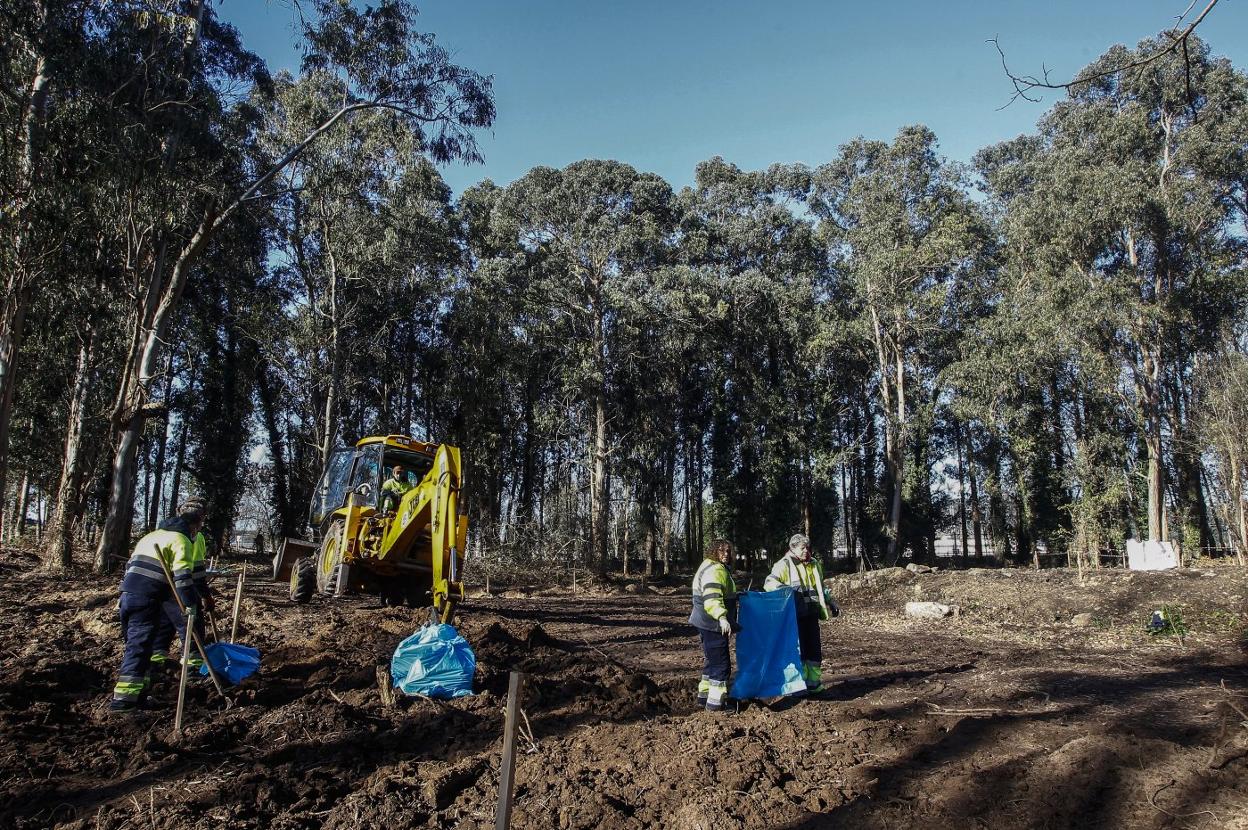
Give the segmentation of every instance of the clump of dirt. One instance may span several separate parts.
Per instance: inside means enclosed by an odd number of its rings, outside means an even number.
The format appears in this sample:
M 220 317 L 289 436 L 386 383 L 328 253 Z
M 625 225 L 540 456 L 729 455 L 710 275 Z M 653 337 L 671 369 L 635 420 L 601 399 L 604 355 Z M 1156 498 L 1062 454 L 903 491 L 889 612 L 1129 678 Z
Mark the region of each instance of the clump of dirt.
M 620 718 L 646 711 L 662 713 L 672 710 L 672 703 L 651 677 L 593 653 L 592 648 L 563 642 L 547 633 L 540 624 L 508 624 L 492 622 L 485 626 L 469 621 L 463 633 L 472 645 L 478 661 L 477 689 L 505 695 L 511 671 L 526 673 L 527 699 L 542 708 L 558 708 L 564 716 L 593 710 L 602 717 Z

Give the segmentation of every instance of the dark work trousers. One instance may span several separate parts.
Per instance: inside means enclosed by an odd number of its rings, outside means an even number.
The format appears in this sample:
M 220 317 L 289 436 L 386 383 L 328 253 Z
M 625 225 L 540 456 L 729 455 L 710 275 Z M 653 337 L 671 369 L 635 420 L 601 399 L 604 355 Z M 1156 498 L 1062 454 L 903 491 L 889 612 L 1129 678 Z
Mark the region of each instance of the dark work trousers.
M 119 679 L 134 682 L 142 682 L 149 672 L 153 643 L 161 613 L 161 604 L 158 598 L 148 597 L 122 591 L 120 599 L 120 620 L 125 643 L 122 662 L 119 672 Z
M 798 616 L 797 622 L 800 654 L 802 662 L 817 663 L 822 662 L 822 651 L 819 626 L 820 622 L 819 614 L 815 612 L 805 616 Z
M 726 684 L 731 673 L 731 661 L 729 643 L 729 637 L 716 630 L 712 632 L 698 627 L 704 658 L 704 665 L 703 674 L 712 681 Z
M 169 598 L 164 601 L 161 606 L 161 613 L 154 639 L 153 652 L 168 655 L 175 634 L 180 639 L 185 636 L 185 617 L 175 599 Z M 201 642 L 205 642 L 204 615 L 197 615 L 195 629 L 200 638 Z M 195 653 L 194 646 L 191 654 Z

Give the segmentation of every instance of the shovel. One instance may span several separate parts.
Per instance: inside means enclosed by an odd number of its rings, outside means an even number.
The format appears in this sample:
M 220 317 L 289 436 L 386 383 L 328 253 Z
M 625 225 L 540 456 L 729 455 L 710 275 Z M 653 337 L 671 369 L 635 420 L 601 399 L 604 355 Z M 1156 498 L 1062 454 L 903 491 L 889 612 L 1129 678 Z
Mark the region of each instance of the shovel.
M 226 707 L 229 708 L 234 705 L 234 701 L 227 695 L 216 672 L 213 668 L 202 643 L 193 625 L 193 614 L 188 614 L 188 610 L 177 591 L 169 565 L 165 561 L 157 544 L 156 548 L 157 558 L 161 565 L 174 598 L 187 621 L 186 634 L 194 643 L 205 665 L 216 689 L 226 702 Z

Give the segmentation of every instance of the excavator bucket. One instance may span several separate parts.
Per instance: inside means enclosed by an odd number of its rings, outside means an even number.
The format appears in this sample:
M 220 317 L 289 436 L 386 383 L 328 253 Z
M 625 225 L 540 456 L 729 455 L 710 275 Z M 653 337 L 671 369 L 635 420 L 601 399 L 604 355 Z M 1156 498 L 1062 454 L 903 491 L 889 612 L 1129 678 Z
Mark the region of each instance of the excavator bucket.
M 317 550 L 317 544 L 290 537 L 286 537 L 278 548 L 273 558 L 273 577 L 275 581 L 285 582 L 290 579 L 292 566 L 298 559 L 315 554 Z

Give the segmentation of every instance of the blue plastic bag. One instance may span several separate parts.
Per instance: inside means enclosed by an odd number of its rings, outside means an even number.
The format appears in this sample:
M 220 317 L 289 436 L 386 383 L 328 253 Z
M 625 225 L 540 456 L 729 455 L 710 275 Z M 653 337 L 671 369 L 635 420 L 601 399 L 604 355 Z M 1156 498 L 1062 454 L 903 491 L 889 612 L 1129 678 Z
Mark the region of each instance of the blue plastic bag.
M 738 699 L 777 697 L 806 691 L 806 685 L 802 676 L 794 592 L 786 587 L 775 591 L 740 593 L 738 620 L 742 630 L 736 635 L 736 652 L 738 671 L 731 688 L 731 696 Z
M 475 655 L 468 643 L 450 624 L 437 624 L 424 627 L 400 643 L 393 655 L 391 666 L 391 675 L 394 685 L 407 695 L 420 695 L 437 699 L 447 699 L 471 695 L 476 665 Z
M 231 643 L 216 642 L 204 646 L 207 658 L 216 674 L 235 685 L 256 672 L 260 666 L 260 652 L 256 649 L 248 646 Z M 208 665 L 201 665 L 199 670 L 201 675 L 208 675 Z

